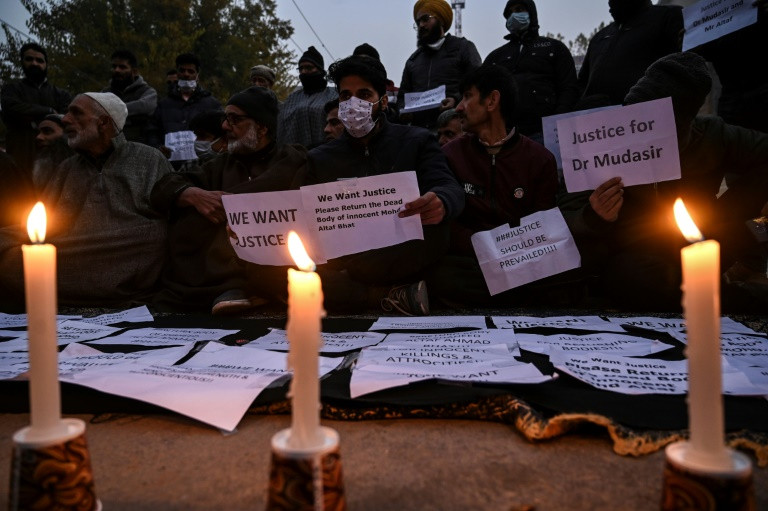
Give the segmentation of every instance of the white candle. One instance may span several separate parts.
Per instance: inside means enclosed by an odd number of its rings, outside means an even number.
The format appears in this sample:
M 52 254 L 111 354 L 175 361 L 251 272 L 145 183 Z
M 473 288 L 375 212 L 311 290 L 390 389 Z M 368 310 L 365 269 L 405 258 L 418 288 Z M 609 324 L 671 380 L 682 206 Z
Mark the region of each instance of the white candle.
M 720 263 L 719 244 L 713 240 L 700 241 L 704 239 L 689 216 L 681 200 L 677 199 L 674 206 L 677 222 L 687 240 L 694 243 L 681 250 L 683 284 L 683 304 L 688 342 L 686 352 L 688 360 L 688 398 L 690 445 L 687 455 L 693 461 L 714 469 L 730 469 L 731 459 L 724 442 L 724 425 L 722 391 L 720 336 Z
M 44 243 L 46 224 L 45 210 L 42 203 L 38 201 L 28 218 L 27 227 L 32 244 L 22 246 L 25 284 L 28 335 L 30 406 L 31 421 L 30 436 L 42 437 L 57 433 L 61 428 L 61 408 L 58 375 L 57 327 L 56 322 L 57 305 L 56 294 L 56 249 L 53 245 Z
M 292 401 L 292 423 L 288 445 L 293 448 L 302 449 L 312 448 L 323 444 L 324 439 L 320 424 L 320 389 L 318 368 L 321 340 L 321 319 L 325 313 L 323 309 L 323 297 L 320 278 L 314 271 L 314 263 L 308 256 L 298 236 L 292 230 L 288 237 L 288 246 L 297 265 L 302 271 L 288 269 L 288 310 L 287 335 L 290 345 L 288 362 L 293 371 L 290 393 Z

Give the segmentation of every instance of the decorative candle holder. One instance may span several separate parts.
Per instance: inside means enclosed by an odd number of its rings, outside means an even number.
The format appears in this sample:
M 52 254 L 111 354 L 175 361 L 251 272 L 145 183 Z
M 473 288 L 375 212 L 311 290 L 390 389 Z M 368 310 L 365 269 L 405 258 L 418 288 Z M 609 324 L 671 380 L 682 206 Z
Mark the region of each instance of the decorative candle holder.
M 102 506 L 96 496 L 93 475 L 85 435 L 85 424 L 82 420 L 69 418 L 60 420 L 66 433 L 58 437 L 41 440 L 30 434 L 30 427 L 26 427 L 16 432 L 13 437 L 14 442 L 11 473 L 9 507 L 10 511 L 23 510 L 55 510 L 100 511 Z
M 724 469 L 711 468 L 690 460 L 690 443 L 684 441 L 668 445 L 665 451 L 666 458 L 661 509 L 663 511 L 680 511 L 684 510 L 711 511 L 719 510 L 740 511 L 756 511 L 751 462 L 748 457 L 741 453 L 727 448 L 731 461 L 731 467 Z
M 315 448 L 297 449 L 288 447 L 291 429 L 282 430 L 273 436 L 271 444 L 272 454 L 267 509 L 271 511 L 284 510 L 316 510 L 341 511 L 346 510 L 346 502 L 344 492 L 338 433 L 330 428 L 322 427 L 323 443 Z

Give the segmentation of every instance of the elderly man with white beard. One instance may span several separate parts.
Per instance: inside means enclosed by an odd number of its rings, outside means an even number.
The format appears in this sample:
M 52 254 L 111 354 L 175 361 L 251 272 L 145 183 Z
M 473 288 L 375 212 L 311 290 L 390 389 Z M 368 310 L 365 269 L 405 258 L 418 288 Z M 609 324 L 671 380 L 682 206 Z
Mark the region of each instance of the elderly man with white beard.
M 306 150 L 300 145 L 276 145 L 278 103 L 275 94 L 266 88 L 254 86 L 233 95 L 227 103 L 222 127 L 226 134 L 228 146 L 226 152 L 189 171 L 170 174 L 159 181 L 152 191 L 151 200 L 156 207 L 169 213 L 171 221 L 169 241 L 169 261 L 162 278 L 163 288 L 156 303 L 160 308 L 170 310 L 210 310 L 215 314 L 231 314 L 254 306 L 253 293 L 259 294 L 263 290 L 249 289 L 245 281 L 244 271 L 227 238 L 225 213 L 221 198 L 226 193 L 250 193 L 285 190 L 299 187 L 294 181 L 297 172 L 306 165 Z
M 45 239 L 57 246 L 58 254 L 58 295 L 60 303 L 70 305 L 117 305 L 148 301 L 154 293 L 162 265 L 167 228 L 166 220 L 150 205 L 149 195 L 154 183 L 170 172 L 171 167 L 159 151 L 142 144 L 126 141 L 122 131 L 127 115 L 126 105 L 113 93 L 88 93 L 76 96 L 62 120 L 69 146 L 77 153 L 61 162 L 40 195 L 47 210 L 49 229 Z M 23 305 L 23 277 L 20 244 L 25 242 L 26 235 L 19 227 L 0 230 L 0 287 L 9 291 L 4 297 L 12 305 Z

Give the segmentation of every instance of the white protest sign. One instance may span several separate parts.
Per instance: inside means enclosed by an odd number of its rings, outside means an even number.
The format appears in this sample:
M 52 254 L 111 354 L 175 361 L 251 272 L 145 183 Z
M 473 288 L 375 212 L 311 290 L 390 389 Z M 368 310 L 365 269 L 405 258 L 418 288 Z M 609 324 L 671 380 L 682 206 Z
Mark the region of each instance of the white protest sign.
M 295 265 L 287 247 L 288 232 L 292 230 L 298 234 L 308 253 L 315 263 L 320 264 L 326 262 L 322 254 L 322 250 L 308 227 L 307 219 L 303 208 L 301 192 L 295 190 L 246 194 L 222 195 L 222 201 L 226 211 L 228 224 L 237 237 L 236 241 L 230 238 L 230 242 L 239 258 L 257 264 L 284 266 Z
M 57 324 L 57 344 L 60 346 L 75 342 L 87 341 L 101 338 L 121 330 L 121 328 L 111 327 L 93 323 L 89 323 L 79 320 L 67 320 Z M 0 343 L 0 350 L 5 351 L 26 351 L 28 348 L 28 335 L 26 331 L 23 331 L 18 338 L 11 341 Z
M 744 367 L 740 369 L 755 386 L 762 389 L 766 397 L 768 397 L 768 368 L 756 367 Z
M 4 328 L 27 327 L 27 314 L 8 314 L 0 312 L 0 328 Z M 57 322 L 73 319 L 81 319 L 82 315 L 57 315 L 56 318 Z
M 337 353 L 360 349 L 369 346 L 376 345 L 384 339 L 385 334 L 370 332 L 358 332 L 330 333 L 322 332 L 321 337 L 323 342 L 320 348 L 320 353 Z M 273 328 L 268 334 L 251 341 L 243 346 L 246 348 L 254 348 L 284 351 L 290 350 L 290 344 L 287 338 L 287 334 L 285 330 Z
M 26 332 L 18 332 L 24 337 L 19 337 L 8 339 L 9 340 L 0 341 L 0 352 L 26 352 L 28 348 L 28 340 L 26 337 Z
M 685 30 L 682 47 L 683 52 L 736 31 L 757 22 L 758 16 L 758 9 L 753 5 L 753 0 L 700 0 L 700 1 L 683 9 L 684 26 Z
M 405 204 L 417 199 L 420 195 L 415 171 L 408 171 L 367 177 L 348 179 L 302 187 L 301 193 L 311 232 L 321 244 L 323 256 L 328 259 L 394 245 L 410 240 L 423 239 L 423 232 L 419 214 L 399 219 L 398 212 L 402 210 Z
M 626 332 L 621 326 L 611 323 L 598 316 L 564 316 L 542 317 L 520 316 L 494 316 L 490 318 L 496 327 L 502 329 L 525 329 L 545 327 L 552 328 L 597 331 Z
M 193 131 L 184 130 L 165 134 L 165 138 L 164 145 L 171 150 L 170 162 L 171 161 L 197 160 L 197 155 L 194 150 L 194 144 L 196 137 Z
M 671 330 L 680 330 L 685 329 L 685 319 L 681 318 L 638 317 L 607 317 L 608 321 L 618 324 L 662 331 Z M 720 323 L 722 333 L 734 333 L 757 334 L 757 332 L 743 324 L 738 322 L 727 316 L 723 316 Z
M 543 140 L 543 144 L 554 156 L 556 160 L 557 169 L 562 169 L 562 160 L 560 152 L 558 132 L 557 129 L 557 121 L 563 119 L 600 111 L 612 109 L 621 107 L 619 105 L 607 106 L 547 116 L 542 118 Z
M 407 93 L 404 94 L 404 108 L 400 110 L 400 113 L 408 113 L 432 109 L 440 106 L 442 102 L 446 97 L 446 88 L 444 84 L 438 87 L 427 91 Z
M 764 368 L 768 368 L 768 341 L 765 337 L 751 336 L 740 334 L 723 334 L 721 337 L 721 352 L 731 364 L 740 368 L 755 366 L 759 366 Z
M 433 330 L 467 328 L 468 329 L 486 329 L 486 322 L 484 316 L 430 316 L 426 317 L 379 317 L 369 329 L 370 330 Z
M 621 177 L 625 186 L 644 184 L 677 179 L 681 176 L 675 120 L 670 97 L 559 120 L 557 124 L 564 179 L 568 192 L 576 192 L 595 189 L 610 178 Z
M 129 345 L 152 346 L 165 346 L 189 344 L 205 340 L 218 340 L 228 335 L 237 333 L 239 330 L 191 328 L 141 328 L 126 331 L 114 336 L 91 341 L 90 344 L 103 345 Z
M 548 355 L 553 350 L 559 350 L 567 354 L 577 353 L 582 354 L 591 352 L 596 353 L 613 354 L 625 356 L 644 356 L 660 352 L 672 348 L 668 344 L 655 340 L 623 334 L 608 333 L 584 335 L 559 334 L 546 336 L 542 335 L 517 333 L 517 337 L 520 348 L 536 353 Z
M 108 325 L 121 322 L 129 322 L 133 323 L 142 322 L 151 322 L 155 320 L 149 311 L 146 305 L 113 313 L 104 314 L 93 317 L 84 318 L 80 321 L 102 325 Z
M 522 218 L 518 227 L 503 225 L 488 231 L 478 232 L 472 235 L 471 240 L 482 272 L 491 295 L 495 295 L 504 291 L 581 266 L 581 258 L 573 238 L 559 209 L 554 208 L 546 211 L 539 211 Z
M 570 355 L 558 350 L 551 350 L 550 359 L 554 366 L 564 372 L 599 389 L 626 394 L 686 394 L 688 387 L 688 364 L 686 360 L 674 361 L 634 358 L 604 354 L 580 355 Z M 723 358 L 722 366 L 723 393 L 737 395 L 762 395 L 761 390 L 753 386 L 744 373 L 729 365 Z
M 0 353 L 0 380 L 3 380 L 16 378 L 27 372 L 29 365 L 28 355 L 25 351 L 20 353 Z
M 487 348 L 491 346 L 506 346 L 505 354 L 520 355 L 514 331 L 510 330 L 490 329 L 483 329 L 463 332 L 418 334 L 414 333 L 390 333 L 379 346 L 389 348 L 395 346 L 403 348 L 417 348 L 441 349 L 450 352 L 466 352 L 471 353 L 475 350 Z
M 59 369 L 59 377 L 62 381 L 70 379 L 76 374 L 93 368 L 117 365 L 127 362 L 142 361 L 146 363 L 171 365 L 185 356 L 190 350 L 189 346 L 163 348 L 152 350 L 147 350 L 128 353 L 100 353 L 91 347 L 92 353 L 83 353 L 82 348 L 90 349 L 86 346 L 71 344 L 60 354 L 58 365 Z

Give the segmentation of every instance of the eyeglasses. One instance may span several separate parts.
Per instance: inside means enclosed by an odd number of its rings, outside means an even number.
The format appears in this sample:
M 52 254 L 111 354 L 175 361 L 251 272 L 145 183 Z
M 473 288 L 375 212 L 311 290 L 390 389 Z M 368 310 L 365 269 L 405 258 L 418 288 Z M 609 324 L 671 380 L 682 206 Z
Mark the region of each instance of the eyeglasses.
M 430 19 L 435 18 L 435 15 L 425 14 L 420 17 L 415 19 L 415 21 L 413 25 L 414 30 L 418 30 L 418 29 L 421 24 L 425 24 L 429 22 Z
M 251 119 L 251 117 L 246 115 L 240 115 L 232 113 L 227 113 L 224 118 L 227 123 L 231 126 L 234 126 L 238 124 L 247 119 Z

